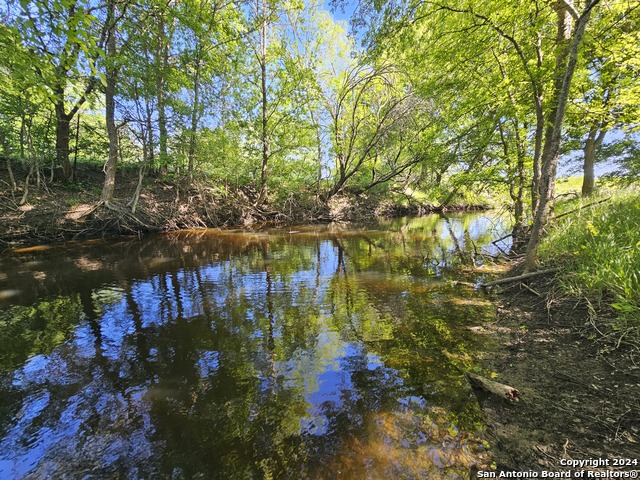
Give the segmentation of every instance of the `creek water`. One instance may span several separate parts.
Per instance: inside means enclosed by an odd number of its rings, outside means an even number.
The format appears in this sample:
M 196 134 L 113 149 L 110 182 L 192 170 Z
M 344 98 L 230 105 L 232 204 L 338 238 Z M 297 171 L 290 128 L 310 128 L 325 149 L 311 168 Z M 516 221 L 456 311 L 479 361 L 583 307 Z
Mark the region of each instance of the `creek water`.
M 495 308 L 482 292 L 451 280 L 461 280 L 460 265 L 495 247 L 491 242 L 506 229 L 500 217 L 484 214 L 395 219 L 370 226 L 333 225 L 293 227 L 255 231 L 221 230 L 187 231 L 119 241 L 105 241 L 32 248 L 0 256 L 0 478 L 109 478 L 298 479 L 469 478 L 470 467 L 490 463 L 490 446 L 477 402 L 462 373 L 477 368 L 477 360 L 493 348 L 490 339 L 475 327 L 494 318 Z

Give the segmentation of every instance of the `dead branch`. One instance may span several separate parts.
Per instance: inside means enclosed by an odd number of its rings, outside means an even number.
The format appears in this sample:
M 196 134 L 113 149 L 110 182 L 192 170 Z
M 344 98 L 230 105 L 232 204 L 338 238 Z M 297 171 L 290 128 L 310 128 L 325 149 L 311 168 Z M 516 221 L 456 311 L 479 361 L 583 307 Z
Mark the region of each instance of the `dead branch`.
M 518 276 L 505 278 L 482 284 L 481 287 L 486 288 L 491 287 L 499 285 L 518 281 L 538 276 L 559 272 L 559 268 L 553 268 L 551 269 L 527 273 Z
M 465 286 L 470 288 L 474 288 L 477 286 L 471 282 L 454 280 L 454 281 L 451 282 L 452 284 L 458 286 L 456 285 Z
M 491 242 L 492 244 L 496 245 L 497 243 L 510 237 L 514 234 L 510 233 L 506 235 Z
M 568 215 L 576 212 L 589 207 L 603 203 L 611 199 L 613 197 L 608 197 L 608 198 L 582 206 L 556 216 L 555 216 L 554 220 L 556 220 Z
M 513 402 L 519 401 L 520 392 L 516 389 L 510 386 L 499 383 L 469 372 L 465 372 L 465 375 L 470 384 L 474 387 L 479 388 L 504 399 Z
M 542 295 L 535 290 L 524 283 L 521 283 L 522 286 L 529 291 L 535 295 L 539 297 L 542 297 Z

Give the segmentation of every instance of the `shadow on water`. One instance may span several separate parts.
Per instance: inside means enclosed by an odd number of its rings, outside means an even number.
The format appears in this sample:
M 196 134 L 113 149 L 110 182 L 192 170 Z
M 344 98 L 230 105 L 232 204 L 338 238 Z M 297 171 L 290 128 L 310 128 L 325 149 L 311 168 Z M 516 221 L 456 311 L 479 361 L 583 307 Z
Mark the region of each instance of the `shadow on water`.
M 491 348 L 486 339 L 468 328 L 494 316 L 493 305 L 476 290 L 448 282 L 451 266 L 464 261 L 480 261 L 478 255 L 503 229 L 498 219 L 477 214 L 447 218 L 437 216 L 389 221 L 370 228 L 328 226 L 249 232 L 208 230 L 159 235 L 144 240 L 58 248 L 0 257 L 0 293 L 0 326 L 0 478 L 317 478 L 468 478 L 470 468 L 491 462 L 481 412 L 461 372 L 474 367 L 474 359 Z

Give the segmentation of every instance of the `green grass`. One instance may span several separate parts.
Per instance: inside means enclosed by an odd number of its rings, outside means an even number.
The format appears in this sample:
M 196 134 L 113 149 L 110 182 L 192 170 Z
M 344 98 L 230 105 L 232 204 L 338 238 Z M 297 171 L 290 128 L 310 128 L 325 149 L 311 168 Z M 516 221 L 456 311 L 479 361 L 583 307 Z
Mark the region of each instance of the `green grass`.
M 562 177 L 557 179 L 555 189 L 556 195 L 565 195 L 571 193 L 581 194 L 580 193 L 582 189 L 583 177 L 581 176 L 575 176 L 571 177 Z
M 640 191 L 634 189 L 625 191 L 602 191 L 599 197 L 567 201 L 560 205 L 558 211 L 567 211 L 612 196 L 610 200 L 569 214 L 558 221 L 543 242 L 540 252 L 541 259 L 561 266 L 564 273 L 562 279 L 563 285 L 569 292 L 599 303 L 605 302 L 616 310 L 617 318 L 613 328 L 632 334 L 640 340 Z

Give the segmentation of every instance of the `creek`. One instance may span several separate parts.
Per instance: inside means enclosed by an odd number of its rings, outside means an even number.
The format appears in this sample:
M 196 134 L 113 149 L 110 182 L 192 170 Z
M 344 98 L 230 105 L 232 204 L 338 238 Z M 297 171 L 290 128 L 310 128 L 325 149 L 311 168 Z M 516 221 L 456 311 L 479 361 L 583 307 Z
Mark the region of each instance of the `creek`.
M 507 226 L 498 215 L 477 213 L 387 220 L 373 225 L 316 225 L 246 231 L 217 229 L 169 233 L 134 239 L 36 247 L 0 256 L 0 478 L 201 478 L 206 479 L 293 478 L 425 478 L 468 479 L 471 466 L 489 464 L 491 452 L 481 409 L 463 374 L 493 349 L 492 340 L 477 327 L 495 318 L 495 307 L 488 296 L 469 285 L 481 278 L 460 268 L 471 261 L 482 263 L 481 253 L 498 253 L 491 241 L 502 236 Z

